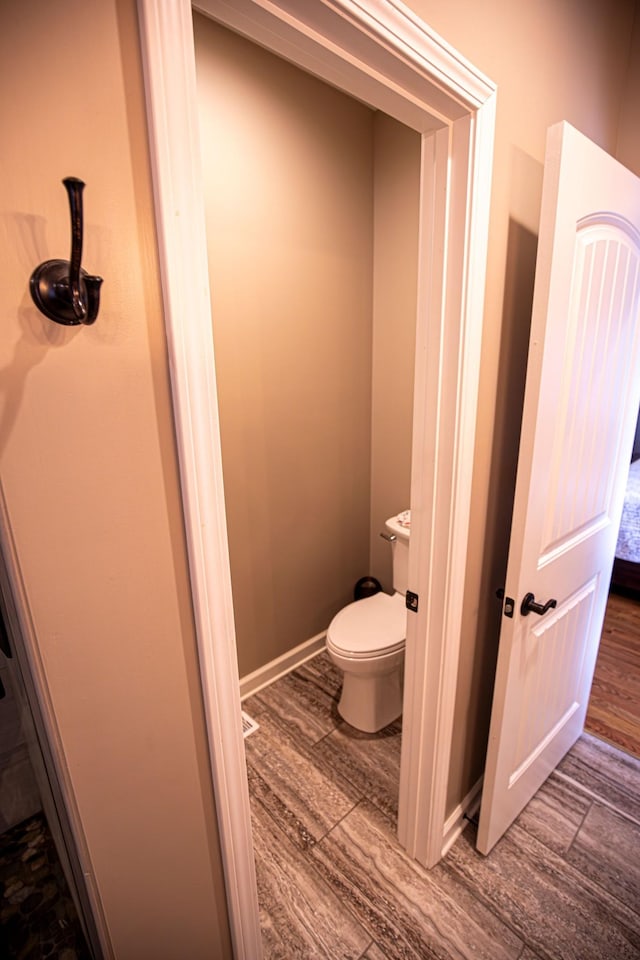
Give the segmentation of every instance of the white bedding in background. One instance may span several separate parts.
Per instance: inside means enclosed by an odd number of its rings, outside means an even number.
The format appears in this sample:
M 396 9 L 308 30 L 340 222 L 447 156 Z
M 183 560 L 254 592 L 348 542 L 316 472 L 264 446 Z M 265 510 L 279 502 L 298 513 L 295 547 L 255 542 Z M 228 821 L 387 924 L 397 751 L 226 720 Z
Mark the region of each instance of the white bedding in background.
M 636 460 L 630 467 L 620 527 L 615 555 L 618 558 L 634 562 L 640 562 L 640 460 Z

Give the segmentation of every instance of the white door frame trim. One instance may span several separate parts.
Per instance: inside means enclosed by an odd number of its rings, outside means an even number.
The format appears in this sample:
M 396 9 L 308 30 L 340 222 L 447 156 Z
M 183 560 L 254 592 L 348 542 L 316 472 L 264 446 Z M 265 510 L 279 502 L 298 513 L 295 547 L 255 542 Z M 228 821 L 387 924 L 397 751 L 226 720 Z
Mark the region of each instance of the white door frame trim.
M 431 866 L 442 854 L 470 508 L 495 119 L 495 86 L 397 0 L 205 0 L 196 6 L 224 24 L 423 133 L 419 283 L 412 482 L 412 544 L 409 579 L 421 602 L 417 615 L 409 614 L 399 825 L 399 836 L 410 855 Z M 237 959 L 262 956 L 243 743 L 222 475 L 197 108 L 191 0 L 138 0 L 163 298 L 195 622 L 232 938 Z

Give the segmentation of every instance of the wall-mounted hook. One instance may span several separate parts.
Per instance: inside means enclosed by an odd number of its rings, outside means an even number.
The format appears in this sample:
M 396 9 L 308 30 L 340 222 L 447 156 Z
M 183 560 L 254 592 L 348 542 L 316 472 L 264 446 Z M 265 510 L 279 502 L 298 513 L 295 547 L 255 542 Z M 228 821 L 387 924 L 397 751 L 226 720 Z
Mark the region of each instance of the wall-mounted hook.
M 68 193 L 71 223 L 71 261 L 55 259 L 43 262 L 33 272 L 30 279 L 30 287 L 32 298 L 39 310 L 50 319 L 64 325 L 91 324 L 97 319 L 102 278 L 98 276 L 90 276 L 81 266 L 83 235 L 83 220 L 82 193 L 85 183 L 76 177 L 67 177 L 62 181 Z

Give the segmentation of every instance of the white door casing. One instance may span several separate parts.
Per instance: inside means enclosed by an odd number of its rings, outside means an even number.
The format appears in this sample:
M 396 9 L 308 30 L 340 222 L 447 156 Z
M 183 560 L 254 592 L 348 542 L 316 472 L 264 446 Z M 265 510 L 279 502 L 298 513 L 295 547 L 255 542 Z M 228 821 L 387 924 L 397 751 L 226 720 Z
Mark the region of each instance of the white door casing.
M 548 135 L 529 357 L 514 508 L 494 698 L 477 848 L 488 852 L 582 732 L 601 633 L 640 397 L 640 180 L 566 122 L 550 128 Z M 554 598 L 558 604 L 542 615 L 521 613 L 521 603 L 529 591 L 540 604 Z M 513 600 L 513 617 L 506 615 Z
M 442 849 L 469 520 L 495 116 L 495 87 L 397 0 L 202 0 L 196 9 L 422 133 L 419 273 L 412 487 L 412 538 L 409 578 L 412 589 L 420 595 L 419 612 L 409 616 L 399 823 L 399 835 L 408 852 L 430 866 L 439 859 Z M 259 958 L 261 952 L 239 694 L 221 464 L 199 142 L 192 21 L 190 0 L 138 0 L 164 309 L 194 613 L 232 937 L 236 957 Z

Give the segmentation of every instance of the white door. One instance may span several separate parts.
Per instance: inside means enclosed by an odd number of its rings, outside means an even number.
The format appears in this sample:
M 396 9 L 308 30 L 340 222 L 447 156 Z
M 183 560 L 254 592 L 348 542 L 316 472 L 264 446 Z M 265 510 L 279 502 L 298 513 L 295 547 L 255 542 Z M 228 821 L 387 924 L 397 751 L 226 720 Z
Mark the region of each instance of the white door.
M 582 732 L 601 632 L 640 396 L 640 180 L 565 122 L 552 127 L 548 134 L 531 334 L 520 451 L 494 697 L 477 846 L 487 854 Z M 521 608 L 528 593 L 536 606 L 527 614 Z

